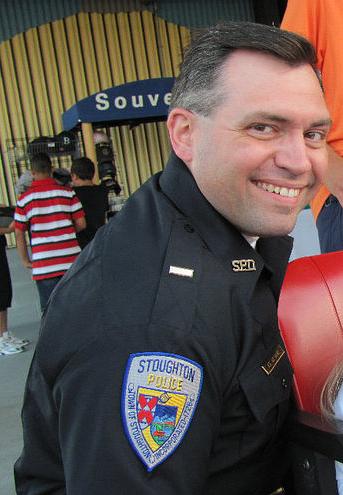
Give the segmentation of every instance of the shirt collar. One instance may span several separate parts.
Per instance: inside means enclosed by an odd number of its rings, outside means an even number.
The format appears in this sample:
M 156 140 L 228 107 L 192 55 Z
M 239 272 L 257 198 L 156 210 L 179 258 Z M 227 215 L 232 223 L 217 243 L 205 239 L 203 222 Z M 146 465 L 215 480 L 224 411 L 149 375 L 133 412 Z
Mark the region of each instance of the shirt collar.
M 248 236 L 244 234 L 241 235 L 247 240 L 247 241 L 253 249 L 256 249 L 256 244 L 259 238 L 258 236 Z
M 54 185 L 59 186 L 53 178 L 49 177 L 50 178 L 43 179 L 33 180 L 31 186 L 32 187 L 39 187 L 49 185 Z
M 222 258 L 227 258 L 233 241 L 239 245 L 243 250 L 252 249 L 236 228 L 232 226 L 229 222 L 216 211 L 212 205 L 208 202 L 199 189 L 191 173 L 184 163 L 173 153 L 172 154 L 160 179 L 160 184 L 163 191 L 176 206 L 189 220 L 213 253 Z

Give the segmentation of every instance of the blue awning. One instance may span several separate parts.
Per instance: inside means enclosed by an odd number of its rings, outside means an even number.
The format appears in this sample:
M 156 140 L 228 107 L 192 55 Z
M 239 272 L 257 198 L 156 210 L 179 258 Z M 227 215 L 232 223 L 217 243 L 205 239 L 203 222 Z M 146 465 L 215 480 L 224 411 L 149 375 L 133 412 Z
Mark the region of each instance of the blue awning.
M 166 119 L 170 102 L 171 91 L 174 81 L 173 77 L 167 78 L 157 78 L 144 80 L 140 80 L 110 88 L 96 93 L 79 101 L 70 108 L 62 115 L 63 129 L 67 132 L 83 122 L 92 123 L 97 123 L 100 125 L 109 125 L 113 126 L 125 124 L 136 124 L 144 122 L 159 121 Z

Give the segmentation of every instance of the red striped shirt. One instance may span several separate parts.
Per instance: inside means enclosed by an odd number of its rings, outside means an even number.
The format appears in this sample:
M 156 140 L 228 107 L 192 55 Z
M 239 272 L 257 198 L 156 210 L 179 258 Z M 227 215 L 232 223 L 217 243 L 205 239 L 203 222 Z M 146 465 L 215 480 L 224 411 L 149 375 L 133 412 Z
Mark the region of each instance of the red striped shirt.
M 73 220 L 84 216 L 81 204 L 71 188 L 57 184 L 53 178 L 33 181 L 32 186 L 18 198 L 15 214 L 15 228 L 25 231 L 30 228 L 32 255 L 32 279 L 39 280 L 63 275 L 75 260 L 80 250 L 77 240 Z

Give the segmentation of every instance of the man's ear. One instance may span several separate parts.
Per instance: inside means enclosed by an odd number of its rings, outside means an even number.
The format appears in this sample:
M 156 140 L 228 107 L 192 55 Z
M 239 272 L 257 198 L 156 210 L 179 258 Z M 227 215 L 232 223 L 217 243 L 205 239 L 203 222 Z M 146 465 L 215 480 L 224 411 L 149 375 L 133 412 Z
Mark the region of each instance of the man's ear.
M 188 165 L 191 163 L 193 155 L 193 136 L 195 115 L 191 112 L 182 108 L 174 108 L 169 114 L 167 122 L 167 126 L 172 147 L 176 155 Z

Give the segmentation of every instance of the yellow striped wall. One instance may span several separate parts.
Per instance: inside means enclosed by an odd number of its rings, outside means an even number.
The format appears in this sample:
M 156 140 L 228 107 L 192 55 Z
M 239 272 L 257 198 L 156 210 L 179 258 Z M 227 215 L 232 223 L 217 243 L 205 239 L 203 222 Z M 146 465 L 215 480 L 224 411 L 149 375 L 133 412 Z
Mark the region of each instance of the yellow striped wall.
M 77 101 L 103 89 L 139 79 L 175 76 L 190 38 L 189 29 L 168 22 L 149 11 L 139 11 L 126 13 L 81 13 L 30 29 L 0 44 L 0 143 L 1 147 L 0 166 L 0 203 L 15 204 L 14 184 L 19 174 L 28 164 L 24 151 L 28 140 L 40 136 L 55 135 L 62 130 L 61 114 Z M 119 178 L 126 196 L 130 194 L 153 173 L 163 168 L 169 152 L 169 144 L 164 122 L 139 125 L 131 130 L 126 125 L 109 130 L 113 142 Z

